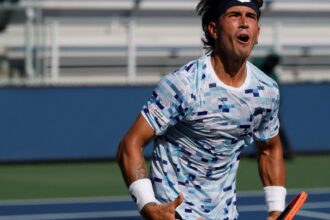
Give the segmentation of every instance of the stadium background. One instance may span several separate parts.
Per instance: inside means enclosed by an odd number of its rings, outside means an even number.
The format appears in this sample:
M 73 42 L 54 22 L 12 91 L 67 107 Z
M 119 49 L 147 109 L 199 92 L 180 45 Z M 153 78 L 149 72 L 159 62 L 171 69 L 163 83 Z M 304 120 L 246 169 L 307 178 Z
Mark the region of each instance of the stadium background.
M 16 199 L 42 199 L 82 197 L 126 196 L 127 192 L 120 175 L 119 169 L 113 161 L 118 142 L 150 95 L 155 84 L 161 76 L 175 69 L 189 60 L 197 58 L 202 52 L 200 40 L 201 32 L 199 19 L 193 11 L 197 1 L 187 0 L 96 0 L 92 1 L 82 0 L 2 0 L 0 7 L 0 106 L 0 199 L 4 201 Z M 329 137 L 330 107 L 330 2 L 326 0 L 307 1 L 303 0 L 275 0 L 266 2 L 261 23 L 261 37 L 252 55 L 252 60 L 263 59 L 268 53 L 277 53 L 283 60 L 276 70 L 281 81 L 281 105 L 282 125 L 286 130 L 295 154 L 294 160 L 287 161 L 288 189 L 330 188 L 330 155 Z M 243 191 L 260 190 L 255 159 L 247 156 L 255 150 L 252 145 L 245 151 L 239 174 L 238 189 Z M 146 156 L 150 156 L 151 146 L 147 147 Z

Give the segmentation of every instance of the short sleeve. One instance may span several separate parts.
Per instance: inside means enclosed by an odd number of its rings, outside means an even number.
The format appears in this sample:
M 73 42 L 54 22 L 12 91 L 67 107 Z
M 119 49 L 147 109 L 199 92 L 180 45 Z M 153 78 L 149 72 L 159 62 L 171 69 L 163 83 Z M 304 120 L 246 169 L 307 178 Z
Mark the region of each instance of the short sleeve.
M 254 133 L 255 138 L 260 141 L 266 141 L 275 136 L 279 133 L 279 129 L 280 125 L 278 115 L 280 99 L 278 94 L 276 98 L 272 98 L 271 101 L 271 108 L 263 110 L 265 111 L 263 115 L 264 115 L 259 126 L 255 132 Z
M 188 102 L 189 86 L 184 83 L 185 81 L 176 74 L 169 74 L 161 79 L 153 92 L 146 105 L 144 105 L 141 112 L 142 114 L 155 131 L 155 135 L 162 135 L 166 131 L 169 126 L 173 126 L 183 119 L 187 115 L 189 111 Z

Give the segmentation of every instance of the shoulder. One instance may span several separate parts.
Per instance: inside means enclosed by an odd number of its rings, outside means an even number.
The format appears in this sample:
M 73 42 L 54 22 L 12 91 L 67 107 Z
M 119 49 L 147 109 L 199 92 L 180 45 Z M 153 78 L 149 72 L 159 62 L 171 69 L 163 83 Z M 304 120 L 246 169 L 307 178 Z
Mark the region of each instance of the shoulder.
M 271 91 L 276 94 L 280 93 L 279 92 L 279 87 L 276 81 L 270 77 L 253 64 L 249 62 L 247 63 L 248 67 L 248 68 L 252 77 L 252 78 L 257 85 L 261 86 L 266 89 L 266 90 Z
M 184 80 L 185 81 L 189 81 L 193 79 L 195 74 L 196 74 L 198 59 L 190 61 L 173 72 L 167 75 L 168 78 L 175 78 L 180 79 L 180 81 Z
M 182 91 L 191 91 L 192 87 L 193 87 L 195 78 L 196 78 L 197 70 L 198 60 L 192 60 L 187 63 L 176 70 L 162 77 L 159 83 L 159 85 L 166 85 L 172 88 L 172 89 L 176 89 Z

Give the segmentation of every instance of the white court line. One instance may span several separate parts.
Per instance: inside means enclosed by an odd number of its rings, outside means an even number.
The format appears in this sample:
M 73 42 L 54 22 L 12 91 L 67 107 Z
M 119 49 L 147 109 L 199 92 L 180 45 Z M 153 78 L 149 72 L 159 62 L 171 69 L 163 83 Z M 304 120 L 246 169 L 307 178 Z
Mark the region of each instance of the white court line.
M 313 209 L 326 208 L 330 208 L 330 202 L 317 202 L 309 203 L 307 202 L 304 206 L 304 208 L 309 209 Z
M 53 204 L 64 204 L 75 203 L 79 203 L 108 202 L 123 202 L 132 201 L 132 198 L 128 196 L 119 196 L 117 197 L 93 197 L 87 198 L 89 197 L 75 198 L 63 198 L 55 199 L 57 198 L 51 199 L 32 199 L 12 200 L 8 200 L 0 201 L 0 206 L 3 205 L 32 205 Z
M 43 214 L 12 215 L 2 216 L 0 214 L 0 220 L 42 220 L 75 219 L 97 218 L 101 218 L 131 217 L 136 217 L 140 216 L 137 210 L 124 210 L 120 211 L 96 212 L 65 213 Z M 300 210 L 298 214 L 302 216 L 308 217 L 312 217 L 318 219 L 325 219 L 330 220 L 330 214 L 312 211 Z M 247 212 L 266 211 L 265 205 L 242 205 L 238 207 L 238 212 Z M 325 208 L 330 208 L 330 202 L 316 202 L 314 203 L 306 204 L 304 208 L 312 209 Z
M 236 207 L 238 208 L 237 209 L 239 213 L 242 212 L 249 212 L 262 211 L 266 211 L 266 205 L 240 205 Z
M 237 208 L 239 212 L 247 212 L 262 211 L 266 210 L 266 205 L 241 205 L 237 207 Z M 330 208 L 330 202 L 314 202 L 310 203 L 306 203 L 303 207 L 303 209 L 315 209 L 326 208 Z
M 302 210 L 297 213 L 298 216 L 309 217 L 316 219 L 330 220 L 330 214 L 321 212 L 310 211 Z
M 0 220 L 49 220 L 68 219 L 76 219 L 97 218 L 103 218 L 108 217 L 106 218 L 125 217 L 135 217 L 140 216 L 139 212 L 137 211 L 132 211 L 125 210 L 121 211 L 101 212 L 72 213 L 54 214 L 34 214 L 20 215 L 16 215 L 0 216 Z
M 300 189 L 287 189 L 287 195 L 295 195 L 302 191 L 304 191 L 311 195 L 326 194 L 330 193 L 330 188 L 304 188 Z M 241 191 L 243 192 L 238 191 L 238 197 L 242 197 L 259 196 L 264 196 L 264 195 L 263 191 Z
M 4 200 L 0 201 L 0 205 L 26 205 L 53 204 L 58 204 L 75 203 L 98 202 L 121 202 L 132 201 L 131 197 L 127 196 L 112 196 L 108 197 L 92 197 L 62 198 L 40 199 L 28 199 L 8 200 Z M 300 192 L 305 191 L 309 193 L 307 194 L 325 194 L 330 193 L 330 188 L 312 188 L 310 189 L 306 188 L 304 189 L 288 189 L 288 195 L 295 195 Z M 238 197 L 263 196 L 265 194 L 261 191 L 241 191 L 243 192 L 238 192 Z
M 124 210 L 122 211 L 94 212 L 66 213 L 33 214 L 25 215 L 14 215 L 0 216 L 0 220 L 41 220 L 70 219 L 78 219 L 95 218 L 106 217 L 111 218 L 122 217 L 135 217 L 139 216 L 138 210 Z M 76 203 L 101 202 L 122 202 L 131 201 L 131 198 L 127 196 L 119 196 L 115 197 L 73 198 L 51 199 L 10 200 L 6 201 L 0 201 L 0 205 L 30 205 L 65 204 Z M 325 213 L 321 212 L 303 210 L 307 209 L 330 208 L 330 202 L 315 202 L 311 203 L 305 203 L 304 208 L 297 214 L 301 216 L 310 217 L 316 219 L 325 219 L 330 220 L 330 214 Z M 239 212 L 246 212 L 265 211 L 266 209 L 265 205 L 241 205 L 237 208 Z M 310 194 L 323 194 L 330 193 L 330 188 L 321 188 L 319 189 L 304 189 L 288 190 L 290 194 L 294 195 L 301 191 L 306 191 Z M 238 197 L 263 196 L 263 192 L 257 191 L 244 192 L 239 193 Z

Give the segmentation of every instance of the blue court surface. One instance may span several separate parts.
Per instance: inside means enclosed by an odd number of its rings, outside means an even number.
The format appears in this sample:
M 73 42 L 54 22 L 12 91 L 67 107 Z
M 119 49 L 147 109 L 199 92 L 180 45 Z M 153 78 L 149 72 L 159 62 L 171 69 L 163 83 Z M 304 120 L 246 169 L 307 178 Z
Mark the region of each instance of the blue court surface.
M 11 201 L 4 201 L 0 202 L 0 220 L 64 220 L 68 219 L 99 220 L 138 220 L 142 219 L 136 209 L 136 207 L 129 197 L 115 197 L 110 198 L 76 199 L 46 200 L 33 200 Z M 309 195 L 307 202 L 294 219 L 299 220 L 326 219 L 330 220 L 330 189 L 314 189 L 312 190 L 305 190 Z M 263 193 L 245 193 L 238 194 L 238 207 L 240 215 L 239 220 L 262 220 L 266 219 L 266 214 Z M 290 191 L 286 201 L 290 200 L 300 191 Z

